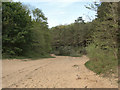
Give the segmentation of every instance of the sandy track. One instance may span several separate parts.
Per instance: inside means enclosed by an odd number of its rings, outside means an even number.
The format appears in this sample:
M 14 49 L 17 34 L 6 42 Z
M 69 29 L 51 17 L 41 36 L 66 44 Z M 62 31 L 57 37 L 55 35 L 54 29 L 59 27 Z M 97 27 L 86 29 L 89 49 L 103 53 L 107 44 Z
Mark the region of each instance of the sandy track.
M 118 88 L 118 87 L 117 83 L 112 82 L 108 79 L 107 78 L 103 78 L 97 75 L 91 71 L 87 69 L 84 65 L 85 62 L 89 60 L 88 59 L 86 56 L 80 57 L 74 57 L 62 56 L 58 56 L 55 58 L 44 59 L 28 61 L 16 60 L 3 60 L 3 64 L 2 68 L 3 70 L 2 83 L 2 87 L 5 88 L 83 88 L 87 86 L 89 88 Z

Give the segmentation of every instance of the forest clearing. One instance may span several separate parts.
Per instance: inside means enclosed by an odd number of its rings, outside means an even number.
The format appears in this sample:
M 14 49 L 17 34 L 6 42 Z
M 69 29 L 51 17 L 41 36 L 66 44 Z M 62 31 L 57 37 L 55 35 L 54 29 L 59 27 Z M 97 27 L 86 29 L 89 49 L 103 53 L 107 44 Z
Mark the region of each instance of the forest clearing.
M 69 2 L 60 2 L 48 2 L 31 2 L 23 2 L 20 0 L 20 2 L 15 2 L 15 0 L 7 0 L 11 2 L 3 2 L 0 4 L 1 10 L 0 8 L 1 14 L 1 23 L 2 30 L 0 38 L 1 43 L 2 61 L 2 87 L 5 88 L 118 88 L 118 84 L 120 84 L 120 80 L 118 80 L 118 65 L 120 66 L 120 32 L 119 27 L 120 29 L 120 17 L 119 19 L 120 11 L 120 2 L 101 2 L 103 1 L 94 2 L 91 0 L 91 2 L 76 2 L 72 0 Z

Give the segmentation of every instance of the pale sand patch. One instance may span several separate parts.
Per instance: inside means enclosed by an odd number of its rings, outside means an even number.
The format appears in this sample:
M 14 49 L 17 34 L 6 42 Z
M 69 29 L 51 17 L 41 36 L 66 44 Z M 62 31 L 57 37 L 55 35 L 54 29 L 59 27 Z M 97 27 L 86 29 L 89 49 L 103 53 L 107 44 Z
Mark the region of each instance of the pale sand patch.
M 118 84 L 116 83 L 112 83 L 109 79 L 101 77 L 97 75 L 91 71 L 87 69 L 84 65 L 89 59 L 85 56 L 81 57 L 76 57 L 60 56 L 56 56 L 56 58 L 52 58 L 36 60 L 29 61 L 15 60 L 4 60 L 2 61 L 3 65 L 2 68 L 3 70 L 2 85 L 3 88 L 83 88 L 87 86 L 87 88 L 118 88 Z

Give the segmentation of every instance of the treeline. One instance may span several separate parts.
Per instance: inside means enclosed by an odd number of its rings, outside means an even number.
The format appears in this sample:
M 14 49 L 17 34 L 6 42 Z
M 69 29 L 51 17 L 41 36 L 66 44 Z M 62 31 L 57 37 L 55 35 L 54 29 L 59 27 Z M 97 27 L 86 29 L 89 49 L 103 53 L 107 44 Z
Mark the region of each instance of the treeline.
M 54 36 L 52 41 L 53 52 L 58 55 L 80 56 L 87 54 L 90 59 L 85 65 L 90 69 L 99 74 L 102 73 L 106 73 L 111 70 L 114 70 L 111 72 L 117 72 L 118 60 L 118 39 L 119 35 L 118 30 L 118 7 L 118 2 L 104 2 L 100 3 L 95 3 L 91 5 L 86 7 L 88 9 L 97 11 L 97 18 L 91 22 L 89 22 L 85 23 L 81 16 L 73 23 L 69 25 L 60 25 L 52 28 L 51 31 Z
M 37 8 L 33 10 L 31 10 L 26 6 L 19 2 L 3 2 L 2 5 L 2 46 L 3 58 L 6 57 L 13 58 L 21 56 L 24 57 L 49 57 L 49 55 L 51 48 L 51 43 L 50 32 L 48 28 L 47 21 L 47 19 L 41 10 Z
M 81 18 L 83 17 L 79 17 L 76 21 L 75 19 L 75 22 L 69 25 L 61 25 L 51 28 L 51 32 L 54 36 L 53 37 L 52 44 L 53 48 L 53 52 L 58 55 L 63 55 L 78 56 L 82 56 L 80 55 L 85 54 L 87 53 L 85 49 L 86 46 L 91 42 L 92 42 L 90 38 L 91 38 L 91 33 L 93 30 L 93 26 L 91 22 L 87 23 L 85 23 L 83 19 Z

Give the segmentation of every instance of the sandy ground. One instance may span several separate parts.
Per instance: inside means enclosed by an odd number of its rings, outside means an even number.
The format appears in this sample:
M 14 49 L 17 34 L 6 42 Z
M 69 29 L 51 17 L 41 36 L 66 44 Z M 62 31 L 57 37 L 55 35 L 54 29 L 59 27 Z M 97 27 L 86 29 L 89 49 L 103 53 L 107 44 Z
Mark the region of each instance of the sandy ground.
M 118 88 L 118 86 L 116 82 L 113 81 L 115 80 L 110 80 L 107 78 L 103 78 L 97 75 L 91 71 L 87 69 L 84 65 L 84 63 L 88 61 L 88 59 L 86 56 L 80 57 L 76 57 L 60 56 L 56 56 L 56 58 L 52 58 L 36 60 L 25 61 L 21 60 L 3 60 L 2 65 L 3 65 L 2 68 L 3 71 L 2 76 L 2 87 L 5 88 L 86 88 L 84 87 L 91 88 Z

